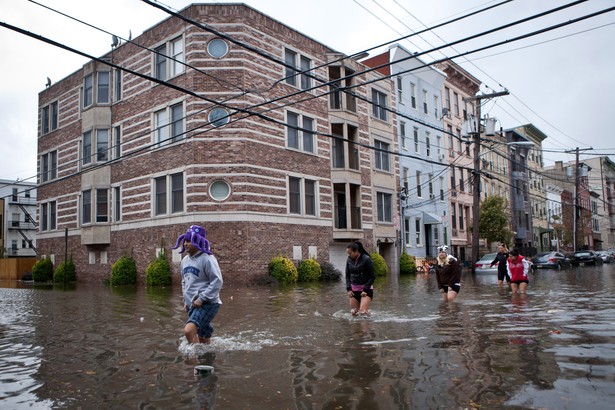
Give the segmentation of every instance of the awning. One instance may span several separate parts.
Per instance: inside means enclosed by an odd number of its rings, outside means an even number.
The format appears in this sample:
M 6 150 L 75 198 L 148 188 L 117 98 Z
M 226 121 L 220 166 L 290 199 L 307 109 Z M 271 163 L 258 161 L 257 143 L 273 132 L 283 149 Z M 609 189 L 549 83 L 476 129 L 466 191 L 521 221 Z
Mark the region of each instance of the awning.
M 549 229 L 541 227 L 538 227 L 539 234 L 541 235 L 547 233 L 552 233 L 553 231 L 553 229 Z
M 426 224 L 441 224 L 442 222 L 439 216 L 433 213 L 423 212 L 423 223 Z

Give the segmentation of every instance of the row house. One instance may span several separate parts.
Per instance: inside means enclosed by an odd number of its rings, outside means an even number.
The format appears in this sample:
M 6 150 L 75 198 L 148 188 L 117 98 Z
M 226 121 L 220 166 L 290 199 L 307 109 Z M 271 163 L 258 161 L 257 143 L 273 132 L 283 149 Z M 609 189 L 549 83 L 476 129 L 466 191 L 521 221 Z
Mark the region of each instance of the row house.
M 76 264 L 79 280 L 92 281 L 109 277 L 110 265 L 125 253 L 135 258 L 141 282 L 146 266 L 192 224 L 203 225 L 228 283 L 246 283 L 267 272 L 268 261 L 279 254 L 296 260 L 314 258 L 343 268 L 347 242 L 362 239 L 368 249 L 383 252 L 390 266 L 398 266 L 392 238 L 396 235 L 393 217 L 396 194 L 397 169 L 394 157 L 382 154 L 396 150 L 394 103 L 390 81 L 378 73 L 363 73 L 366 67 L 244 4 L 202 4 L 188 6 L 179 13 L 185 18 L 169 17 L 130 42 L 120 45 L 39 94 L 38 174 L 38 217 L 48 221 L 38 227 L 38 253 L 55 261 L 67 251 Z M 176 272 L 181 256 L 176 251 L 168 256 Z
M 36 218 L 36 199 L 37 195 L 36 184 L 33 182 L 22 181 L 0 180 L 0 257 L 32 257 L 36 256 L 36 231 L 38 222 Z M 54 213 L 56 210 L 47 210 Z M 46 222 L 43 217 L 42 222 Z
M 591 204 L 595 201 L 597 193 L 591 194 L 588 175 L 591 168 L 584 162 L 577 163 L 573 161 L 568 162 L 556 161 L 553 166 L 545 167 L 543 175 L 545 180 L 545 184 L 559 187 L 562 191 L 561 197 L 562 217 L 562 245 L 566 251 L 572 251 L 580 249 L 596 249 L 596 242 L 593 233 Z
M 475 113 L 473 102 L 466 101 L 466 98 L 475 96 L 479 90 L 481 82 L 461 67 L 452 61 L 447 61 L 437 64 L 437 68 L 447 75 L 441 91 L 443 108 L 442 113 L 445 133 L 445 160 L 448 166 L 448 213 L 446 221 L 449 237 L 447 241 L 451 246 L 451 253 L 463 262 L 467 262 L 471 258 L 472 238 L 471 228 L 472 224 L 473 194 L 473 176 L 472 172 L 474 165 L 473 149 L 474 145 L 463 133 L 464 125 Z
M 582 160 L 590 167 L 588 175 L 589 190 L 593 194 L 591 207 L 592 217 L 592 235 L 594 239 L 596 250 L 605 250 L 615 247 L 615 163 L 607 156 L 602 156 Z
M 551 249 L 551 240 L 553 231 L 549 223 L 547 211 L 545 182 L 543 176 L 544 164 L 542 154 L 542 143 L 548 136 L 531 123 L 513 128 L 515 132 L 523 136 L 524 141 L 528 141 L 533 143 L 533 147 L 528 147 L 526 157 L 522 159 L 527 167 L 527 182 L 532 223 L 531 246 L 538 252 L 545 252 Z M 519 146 L 512 145 L 511 149 L 521 150 Z
M 392 78 L 394 82 L 398 116 L 397 133 L 399 152 L 399 159 L 400 237 L 403 251 L 421 260 L 436 257 L 437 247 L 445 242 L 445 230 L 443 222 L 447 217 L 447 184 L 446 151 L 442 123 L 440 90 L 444 82 L 445 74 L 439 70 L 428 65 L 398 43 L 391 46 L 383 53 L 363 61 L 367 66 L 380 67 L 379 71 Z

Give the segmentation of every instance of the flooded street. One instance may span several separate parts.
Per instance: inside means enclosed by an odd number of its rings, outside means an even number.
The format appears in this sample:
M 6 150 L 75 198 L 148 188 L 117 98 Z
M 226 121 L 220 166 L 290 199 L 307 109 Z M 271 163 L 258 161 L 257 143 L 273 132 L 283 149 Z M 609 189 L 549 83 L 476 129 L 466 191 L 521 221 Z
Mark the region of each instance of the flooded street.
M 80 285 L 74 290 L 5 282 L 0 284 L 0 401 L 3 409 L 91 408 L 190 409 L 489 409 L 611 409 L 615 400 L 615 265 L 578 267 L 563 271 L 541 270 L 532 275 L 526 298 L 498 289 L 496 276 L 464 274 L 457 303 L 441 303 L 434 275 L 381 278 L 376 284 L 371 319 L 351 318 L 343 283 L 304 285 L 282 289 L 266 287 L 225 288 L 222 293 L 223 306 L 214 322 L 216 329 L 212 346 L 187 346 L 181 334 L 185 315 L 180 306 L 181 287 L 158 290 L 108 288 L 101 285 Z M 214 366 L 214 373 L 208 376 L 194 375 L 194 366 L 201 364 Z

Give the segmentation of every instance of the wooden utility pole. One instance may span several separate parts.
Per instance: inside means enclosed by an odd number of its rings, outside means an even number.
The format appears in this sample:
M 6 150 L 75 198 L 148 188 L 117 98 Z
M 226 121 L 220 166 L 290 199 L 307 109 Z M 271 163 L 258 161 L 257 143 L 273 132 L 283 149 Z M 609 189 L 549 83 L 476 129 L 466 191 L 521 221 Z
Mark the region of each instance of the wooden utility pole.
M 474 272 L 474 267 L 479 258 L 479 237 L 480 180 L 481 176 L 480 167 L 480 149 L 481 127 L 481 108 L 482 100 L 508 95 L 508 91 L 494 93 L 464 98 L 463 100 L 477 102 L 476 107 L 476 116 L 477 126 L 472 134 L 474 143 L 473 153 L 474 157 L 473 172 L 473 202 L 472 215 L 473 219 L 472 232 L 472 251 L 471 260 L 472 272 Z

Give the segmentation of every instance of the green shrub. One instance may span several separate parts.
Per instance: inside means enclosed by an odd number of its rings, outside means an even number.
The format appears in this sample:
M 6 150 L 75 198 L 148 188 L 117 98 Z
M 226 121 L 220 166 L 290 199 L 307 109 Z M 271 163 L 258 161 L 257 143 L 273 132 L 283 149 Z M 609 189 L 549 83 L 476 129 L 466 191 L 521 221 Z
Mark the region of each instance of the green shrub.
M 285 284 L 296 283 L 298 279 L 298 273 L 297 269 L 293 263 L 289 258 L 280 256 L 272 258 L 269 264 L 269 274 L 273 277 L 280 283 Z
M 110 281 L 110 286 L 132 285 L 136 284 L 137 274 L 136 263 L 132 257 L 126 256 L 122 256 L 112 265 L 112 269 Z
M 388 272 L 388 267 L 385 260 L 384 259 L 379 253 L 375 252 L 371 254 L 370 253 L 371 260 L 372 258 L 374 268 L 375 276 L 385 276 Z
M 329 262 L 323 262 L 321 265 L 321 272 L 320 281 L 339 281 L 342 276 L 342 272 L 336 268 Z
M 400 273 L 403 274 L 415 274 L 416 272 L 416 258 L 413 256 L 409 255 L 404 251 L 400 257 Z
M 145 275 L 146 282 L 146 286 L 166 286 L 171 285 L 171 269 L 164 252 L 161 252 L 155 260 L 150 263 L 146 269 Z
M 301 282 L 305 282 L 318 281 L 320 278 L 322 270 L 320 265 L 315 259 L 301 260 L 297 268 L 298 272 L 298 280 Z
M 57 267 L 54 276 L 54 283 L 67 283 L 76 281 L 76 269 L 72 259 L 68 259 L 70 260 L 60 263 Z
M 34 265 L 32 269 L 32 277 L 35 282 L 47 282 L 53 280 L 53 264 L 49 258 L 44 258 L 37 261 Z

